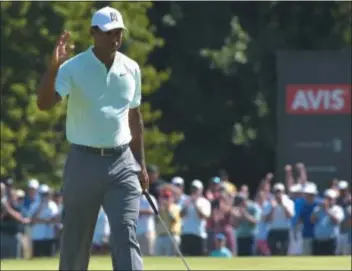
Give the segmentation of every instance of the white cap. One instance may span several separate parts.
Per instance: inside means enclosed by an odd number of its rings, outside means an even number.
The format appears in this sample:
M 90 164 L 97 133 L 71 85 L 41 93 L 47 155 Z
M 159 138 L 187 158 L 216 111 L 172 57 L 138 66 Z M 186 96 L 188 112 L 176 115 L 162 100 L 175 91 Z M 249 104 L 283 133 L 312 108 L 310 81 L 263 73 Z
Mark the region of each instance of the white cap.
M 349 185 L 347 181 L 343 180 L 341 180 L 340 182 L 339 180 L 338 187 L 341 191 L 342 190 L 347 189 Z
M 181 177 L 177 176 L 173 178 L 172 177 L 171 183 L 175 185 L 184 185 L 184 179 Z
M 39 188 L 39 184 L 38 180 L 34 179 L 30 179 L 28 182 L 27 186 L 29 187 L 27 188 L 37 189 Z
M 24 197 L 25 196 L 25 192 L 23 190 L 19 189 L 16 191 L 16 196 L 20 198 Z
M 327 189 L 326 191 L 325 189 L 324 196 L 334 199 L 338 197 L 338 194 L 335 190 L 331 189 Z
M 295 184 L 291 186 L 289 190 L 291 193 L 298 193 L 302 192 L 302 185 L 300 184 Z
M 122 29 L 120 28 L 127 30 L 125 26 L 124 27 L 123 19 L 121 13 L 117 10 L 108 6 L 103 8 L 96 11 L 93 16 L 91 22 L 91 26 L 98 26 L 102 31 L 106 32 L 115 29 Z
M 316 195 L 318 193 L 316 185 L 312 183 L 308 183 L 310 184 L 305 185 L 303 189 L 303 193 L 308 194 L 312 194 Z
M 191 186 L 196 187 L 198 189 L 203 189 L 203 185 L 201 181 L 196 179 L 197 180 L 194 180 L 192 181 Z
M 285 190 L 285 186 L 281 183 L 277 183 L 273 186 L 273 190 L 276 191 L 280 191 L 284 192 Z
M 48 193 L 50 189 L 48 185 L 44 184 L 42 184 L 41 186 L 40 184 L 39 191 L 41 193 Z

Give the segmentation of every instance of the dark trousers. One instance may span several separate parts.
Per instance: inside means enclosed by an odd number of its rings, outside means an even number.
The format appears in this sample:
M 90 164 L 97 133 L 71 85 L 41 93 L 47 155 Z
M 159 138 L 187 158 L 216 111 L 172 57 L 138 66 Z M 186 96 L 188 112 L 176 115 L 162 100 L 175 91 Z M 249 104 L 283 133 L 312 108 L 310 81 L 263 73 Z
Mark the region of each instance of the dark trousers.
M 251 256 L 253 255 L 254 245 L 254 237 L 252 236 L 248 237 L 238 237 L 237 240 L 237 255 L 240 256 Z
M 52 239 L 53 240 L 33 240 L 33 256 L 36 257 L 50 257 L 54 256 L 55 252 L 55 244 L 56 240 Z
M 288 253 L 289 239 L 289 230 L 284 229 L 280 230 L 272 229 L 274 230 L 270 230 L 268 237 L 268 242 L 272 255 L 287 255 Z
M 320 256 L 336 255 L 335 254 L 337 242 L 337 241 L 334 237 L 333 239 L 323 240 L 313 240 L 313 255 Z
M 186 234 L 181 236 L 181 249 L 182 253 L 186 256 L 204 256 L 206 253 L 206 244 L 207 240 L 195 235 L 190 234 Z

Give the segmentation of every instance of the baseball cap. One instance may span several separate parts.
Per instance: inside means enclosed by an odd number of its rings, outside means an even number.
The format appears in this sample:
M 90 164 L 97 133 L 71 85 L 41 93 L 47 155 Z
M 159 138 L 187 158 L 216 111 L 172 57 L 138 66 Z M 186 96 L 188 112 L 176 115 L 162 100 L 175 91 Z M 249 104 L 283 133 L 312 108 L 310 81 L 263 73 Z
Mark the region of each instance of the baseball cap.
M 203 189 L 203 185 L 201 181 L 196 179 L 197 180 L 193 180 L 191 184 L 191 186 L 196 188 L 199 189 Z
M 184 179 L 181 177 L 177 176 L 173 178 L 172 177 L 171 183 L 175 185 L 184 185 Z
M 275 191 L 279 191 L 284 192 L 285 190 L 285 186 L 281 183 L 277 183 L 273 186 L 273 190 Z
M 221 181 L 220 177 L 213 177 L 211 180 L 211 182 L 215 184 L 219 184 Z
M 293 193 L 297 193 L 302 192 L 302 185 L 300 184 L 295 184 L 290 187 L 290 192 Z
M 44 184 L 42 184 L 41 186 L 40 184 L 39 191 L 41 194 L 45 194 L 49 192 L 50 189 L 48 185 Z
M 221 233 L 217 233 L 215 237 L 217 240 L 226 240 L 226 239 L 225 235 Z
M 303 193 L 307 194 L 311 194 L 316 195 L 318 193 L 317 188 L 315 184 L 310 184 L 306 185 L 303 189 Z
M 25 192 L 23 190 L 19 189 L 17 190 L 16 191 L 16 196 L 19 198 L 23 198 L 25 196 Z
M 97 26 L 104 32 L 106 32 L 115 29 L 121 29 L 127 30 L 125 26 L 124 27 L 123 19 L 121 13 L 117 10 L 108 6 L 105 7 L 100 9 L 96 11 L 93 15 L 91 22 L 91 26 Z
M 34 179 L 30 179 L 28 182 L 27 186 L 29 187 L 27 188 L 37 189 L 39 188 L 39 184 L 38 180 Z
M 341 180 L 340 182 L 339 180 L 338 187 L 341 191 L 342 190 L 347 189 L 349 185 L 347 181 L 343 180 Z
M 326 191 L 325 189 L 324 196 L 327 197 L 334 199 L 338 197 L 338 194 L 335 190 L 331 189 L 327 189 Z

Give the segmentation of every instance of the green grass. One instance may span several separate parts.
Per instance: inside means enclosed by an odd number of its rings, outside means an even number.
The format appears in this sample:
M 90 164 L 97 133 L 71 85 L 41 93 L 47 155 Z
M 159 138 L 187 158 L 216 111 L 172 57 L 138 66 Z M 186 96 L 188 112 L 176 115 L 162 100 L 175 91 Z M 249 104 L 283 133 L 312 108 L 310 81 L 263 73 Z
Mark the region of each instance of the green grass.
M 243 257 L 239 258 L 225 259 L 205 257 L 199 258 L 187 258 L 187 262 L 192 270 L 266 270 L 351 270 L 351 256 L 343 257 L 253 257 L 249 258 Z M 21 260 L 1 260 L 1 270 L 58 270 L 58 258 L 45 259 Z M 144 257 L 145 270 L 186 270 L 181 260 L 175 257 Z M 110 257 L 92 257 L 90 263 L 89 270 L 112 270 Z

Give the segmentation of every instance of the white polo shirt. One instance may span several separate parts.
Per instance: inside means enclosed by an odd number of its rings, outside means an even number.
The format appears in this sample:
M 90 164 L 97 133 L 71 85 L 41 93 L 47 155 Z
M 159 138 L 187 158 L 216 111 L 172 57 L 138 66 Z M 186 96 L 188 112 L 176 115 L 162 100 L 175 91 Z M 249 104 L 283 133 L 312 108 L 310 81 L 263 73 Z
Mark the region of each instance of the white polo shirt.
M 32 226 L 32 240 L 53 240 L 55 237 L 55 224 L 53 223 L 48 224 L 44 223 L 37 223 Z M 53 201 L 49 200 L 37 216 L 38 218 L 43 219 L 47 219 L 54 218 L 59 212 L 57 204 Z M 32 204 L 31 205 L 28 214 L 29 217 L 33 217 L 40 204 L 40 201 L 37 201 Z
M 128 114 L 129 108 L 134 108 L 139 106 L 141 102 L 141 74 L 139 66 L 136 62 L 119 52 L 117 52 L 113 63 L 110 70 L 97 58 L 91 48 L 79 54 L 62 64 L 58 72 L 55 84 L 55 88 L 61 97 L 69 95 L 67 111 L 66 128 L 66 137 L 69 142 L 86 146 L 108 148 L 128 144 L 131 139 L 131 133 L 129 127 Z
M 191 203 L 187 210 L 187 213 L 183 219 L 182 232 L 182 234 L 187 235 L 185 234 L 195 235 L 200 237 L 204 239 L 207 238 L 206 223 L 207 220 L 205 219 L 200 218 L 197 212 L 193 203 Z M 200 210 L 207 216 L 209 217 L 211 214 L 211 205 L 209 201 L 203 197 L 201 197 L 197 199 L 195 203 Z
M 274 208 L 273 212 L 272 219 L 268 224 L 269 224 L 269 229 L 274 230 L 288 230 L 291 228 L 291 224 L 292 218 L 287 217 L 284 209 L 283 206 L 278 205 Z M 293 217 L 295 215 L 294 204 L 294 202 L 288 197 L 284 195 L 282 201 L 282 205 L 285 205 L 289 211 L 293 214 Z M 268 204 L 263 211 L 265 215 L 266 215 L 271 212 L 272 207 L 273 208 L 271 204 Z

